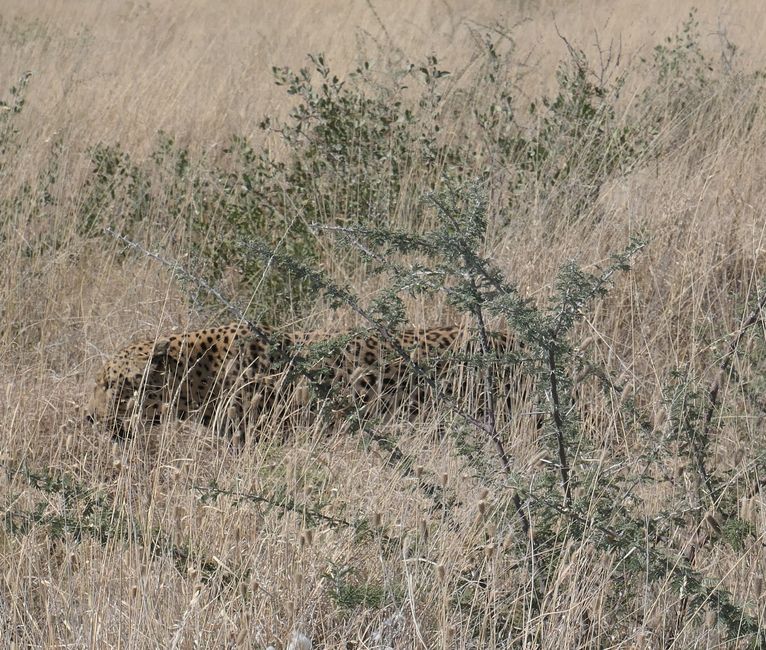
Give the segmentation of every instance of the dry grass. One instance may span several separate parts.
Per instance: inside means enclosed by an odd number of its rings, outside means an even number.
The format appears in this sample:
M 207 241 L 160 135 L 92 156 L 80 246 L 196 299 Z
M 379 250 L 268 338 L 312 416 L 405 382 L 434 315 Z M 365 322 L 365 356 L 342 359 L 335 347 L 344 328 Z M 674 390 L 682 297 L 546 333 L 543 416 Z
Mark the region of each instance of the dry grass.
M 648 647 L 717 647 L 723 632 L 708 611 L 688 612 L 679 626 L 680 593 L 669 583 L 647 581 L 642 593 L 616 597 L 626 558 L 590 544 L 566 543 L 540 602 L 533 602 L 527 558 L 515 552 L 520 534 L 492 448 L 482 448 L 490 482 L 467 463 L 455 440 L 438 436 L 434 417 L 394 426 L 405 460 L 391 463 L 385 450 L 311 423 L 284 442 L 281 433 L 266 434 L 237 455 L 201 425 L 168 423 L 119 446 L 80 418 L 90 378 L 104 357 L 135 338 L 208 323 L 218 316 L 197 310 L 170 273 L 149 258 L 126 257 L 115 241 L 84 239 L 76 227 L 82 181 L 90 171 L 86 150 L 99 141 L 120 143 L 139 159 L 152 150 L 158 129 L 173 133 L 194 151 L 215 151 L 231 132 L 261 138 L 256 125 L 264 114 L 285 115 L 286 95 L 271 82 L 271 65 L 302 66 L 307 52 L 325 51 L 339 73 L 351 68 L 364 51 L 415 60 L 435 51 L 447 70 L 469 69 L 475 37 L 496 19 L 511 32 L 524 67 L 518 92 L 533 98 L 555 87 L 554 68 L 567 51 L 554 26 L 592 55 L 596 30 L 602 44 L 621 39 L 623 63 L 628 68 L 685 19 L 688 3 L 556 2 L 286 3 L 147 2 L 32 2 L 8 0 L 0 11 L 0 96 L 26 69 L 33 72 L 27 105 L 17 121 L 24 143 L 12 169 L 2 170 L 2 201 L 42 173 L 56 136 L 64 145 L 55 203 L 41 214 L 22 202 L 0 214 L 0 496 L 5 520 L 0 531 L 0 638 L 4 647 L 286 647 L 293 631 L 303 632 L 319 647 L 523 647 Z M 591 384 L 582 393 L 591 404 L 588 437 L 602 456 L 592 461 L 619 475 L 643 473 L 649 446 L 661 438 L 669 408 L 662 395 L 673 369 L 684 368 L 707 380 L 763 284 L 766 262 L 765 122 L 761 111 L 747 130 L 743 126 L 757 89 L 722 84 L 679 127 L 657 136 L 665 151 L 602 187 L 595 205 L 577 219 L 552 220 L 543 200 L 523 223 L 496 238 L 492 257 L 525 294 L 540 302 L 550 295 L 559 266 L 570 258 L 593 270 L 635 234 L 648 233 L 651 242 L 631 273 L 620 276 L 608 297 L 590 308 L 577 335 L 592 340 L 588 353 L 612 371 L 648 412 L 656 427 L 648 442 L 623 422 L 619 396 L 607 399 Z M 715 471 L 757 473 L 764 445 L 762 318 L 724 386 L 713 446 Z M 700 548 L 694 566 L 719 581 L 754 620 L 765 621 L 763 535 L 766 512 L 758 492 L 732 496 L 755 531 L 741 550 L 722 543 Z M 697 2 L 704 51 L 719 52 L 722 31 L 740 47 L 745 71 L 763 66 L 766 19 L 761 1 Z M 541 432 L 519 421 L 508 434 L 508 450 L 521 486 L 546 471 Z M 677 460 L 678 474 L 652 484 L 643 495 L 646 517 L 683 498 L 695 476 L 687 461 Z M 184 228 L 152 230 L 162 215 L 147 215 L 140 240 L 178 260 L 188 253 Z M 411 299 L 409 317 L 418 324 L 438 323 L 448 314 L 443 304 Z M 322 331 L 356 324 L 352 314 L 317 308 L 306 320 Z M 88 492 L 73 496 L 19 470 L 64 476 Z M 376 283 L 346 276 L 362 297 L 374 295 Z M 76 528 L 95 512 L 108 535 Z M 640 78 L 620 99 L 626 112 L 639 98 Z M 680 525 L 673 546 L 681 553 L 695 535 Z M 441 507 L 425 486 L 438 486 L 448 507 Z M 51 521 L 72 523 L 61 536 L 52 532 Z M 268 502 L 256 503 L 235 495 L 262 495 Z

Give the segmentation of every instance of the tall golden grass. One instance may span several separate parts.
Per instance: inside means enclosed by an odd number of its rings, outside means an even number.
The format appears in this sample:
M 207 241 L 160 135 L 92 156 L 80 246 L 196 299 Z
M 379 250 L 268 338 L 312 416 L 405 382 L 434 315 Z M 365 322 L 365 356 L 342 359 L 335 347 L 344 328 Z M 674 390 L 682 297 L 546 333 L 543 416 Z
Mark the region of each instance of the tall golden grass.
M 501 479 L 486 488 L 451 440 L 439 437 L 427 420 L 401 429 L 397 443 L 417 467 L 388 462 L 386 449 L 324 430 L 321 421 L 283 441 L 281 434 L 266 435 L 237 455 L 199 424 L 170 422 L 121 445 L 83 423 L 81 410 L 92 374 L 107 355 L 134 339 L 212 322 L 218 315 L 197 310 L 171 273 L 150 258 L 128 257 L 113 239 L 84 239 L 75 228 L 83 178 L 90 172 L 87 150 L 98 142 L 119 143 L 139 160 L 151 151 L 162 129 L 197 152 L 216 150 L 232 132 L 263 141 L 257 125 L 265 114 L 285 116 L 291 101 L 272 81 L 271 66 L 300 67 L 309 52 L 323 51 L 339 75 L 351 69 L 362 56 L 416 60 L 434 52 L 446 70 L 470 71 L 476 38 L 486 33 L 512 36 L 520 66 L 519 93 L 531 98 L 553 91 L 557 64 L 568 55 L 564 38 L 596 59 L 611 46 L 629 68 L 683 23 L 691 2 L 351 2 L 47 2 L 5 1 L 0 9 L 0 97 L 27 71 L 33 73 L 19 120 L 21 151 L 0 177 L 0 404 L 0 645 L 7 647 L 287 647 L 294 631 L 306 635 L 316 647 L 716 647 L 723 634 L 708 604 L 678 620 L 683 594 L 669 584 L 647 582 L 642 592 L 616 594 L 626 558 L 589 544 L 564 547 L 540 603 L 532 603 L 528 565 L 513 560 L 520 530 L 493 509 L 504 503 Z M 755 79 L 747 88 L 724 82 L 668 131 L 662 152 L 602 186 L 593 213 L 552 221 L 543 201 L 522 227 L 503 234 L 490 254 L 533 301 L 550 296 L 558 268 L 569 259 L 596 270 L 633 235 L 646 233 L 650 242 L 631 272 L 617 278 L 609 295 L 592 306 L 578 331 L 594 358 L 615 373 L 651 416 L 659 440 L 668 421 L 667 381 L 679 367 L 711 380 L 719 359 L 763 286 L 766 257 L 765 122 L 762 111 L 744 128 L 761 99 Z M 722 414 L 713 443 L 716 469 L 758 473 L 764 446 L 762 318 L 755 338 L 746 338 L 722 392 Z M 695 559 L 756 621 L 765 621 L 763 535 L 766 513 L 758 491 L 733 495 L 754 532 L 740 549 L 724 544 L 704 547 Z M 702 49 L 715 60 L 725 39 L 737 44 L 741 71 L 758 70 L 765 62 L 766 8 L 755 0 L 721 3 L 697 2 Z M 619 414 L 624 405 L 587 386 L 582 395 L 591 403 L 589 435 L 603 454 L 594 461 L 616 473 L 642 473 L 648 450 Z M 550 467 L 537 430 L 522 422 L 515 424 L 507 446 L 521 483 Z M 64 148 L 54 204 L 41 213 L 10 199 L 42 173 L 57 138 Z M 676 472 L 643 492 L 647 519 L 684 495 L 695 474 L 680 452 Z M 188 252 L 184 230 L 156 232 L 150 214 L 138 233 L 147 245 L 181 261 Z M 313 328 L 330 331 L 355 322 L 352 314 L 319 308 L 308 316 Z M 419 325 L 443 321 L 445 306 L 412 299 L 408 317 Z M 644 79 L 633 79 L 619 100 L 625 112 L 637 101 Z M 421 487 L 426 478 L 455 506 L 439 510 Z M 699 532 L 679 527 L 674 545 L 682 553 Z M 378 288 L 361 277 L 343 277 L 364 297 Z M 272 505 L 219 494 L 211 486 L 236 494 L 263 495 Z M 51 489 L 48 476 L 66 476 L 71 487 Z

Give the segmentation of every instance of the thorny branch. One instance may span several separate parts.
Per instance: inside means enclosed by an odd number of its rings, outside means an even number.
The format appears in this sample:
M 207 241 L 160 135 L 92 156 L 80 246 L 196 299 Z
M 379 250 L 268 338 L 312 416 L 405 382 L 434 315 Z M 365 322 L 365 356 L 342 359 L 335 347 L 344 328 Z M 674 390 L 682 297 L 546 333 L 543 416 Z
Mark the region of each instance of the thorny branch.
M 485 422 L 463 411 L 451 396 L 442 391 L 436 381 L 420 366 L 411 357 L 390 334 L 384 326 L 377 322 L 361 308 L 353 298 L 347 299 L 347 304 L 358 314 L 378 330 L 382 337 L 390 344 L 413 371 L 424 379 L 434 391 L 436 398 L 447 404 L 452 412 L 488 436 L 494 445 L 506 473 L 510 476 L 512 469 L 511 462 L 497 430 L 495 410 L 493 400 L 494 390 L 490 373 L 485 368 L 485 401 L 487 410 Z M 312 224 L 323 229 L 341 232 L 351 244 L 355 246 L 363 253 L 387 266 L 391 266 L 390 261 L 371 250 L 356 238 L 353 229 Z M 473 313 L 476 318 L 482 352 L 485 356 L 489 351 L 489 343 L 483 314 L 480 309 Z M 530 525 L 518 493 L 514 491 L 512 501 L 519 517 L 524 534 L 529 535 Z
M 751 312 L 734 335 L 730 338 L 727 351 L 722 358 L 715 376 L 711 382 L 708 391 L 708 404 L 704 414 L 703 425 L 703 436 L 709 432 L 713 417 L 718 405 L 723 382 L 730 368 L 731 362 L 746 331 L 756 323 L 766 307 L 766 290 L 764 292 L 756 306 Z M 709 489 L 714 501 L 716 501 L 705 466 L 698 463 L 702 477 Z M 763 479 L 756 479 L 747 496 L 751 497 L 760 489 Z
M 154 252 L 148 250 L 142 246 L 110 228 L 105 226 L 104 232 L 136 251 L 160 263 L 168 268 L 176 275 L 197 285 L 197 288 L 210 294 L 234 316 L 240 321 L 247 324 L 256 335 L 264 342 L 268 344 L 272 343 L 269 336 L 260 328 L 246 318 L 245 314 L 214 287 L 199 277 L 192 274 L 177 262 L 168 259 Z
M 349 294 L 344 292 L 343 297 L 347 305 L 373 327 L 387 343 L 391 345 L 396 352 L 413 371 L 416 375 L 424 380 L 434 392 L 436 398 L 446 404 L 454 414 L 488 435 L 496 445 L 499 444 L 500 457 L 505 471 L 509 474 L 512 470 L 510 460 L 503 448 L 496 430 L 487 423 L 464 411 L 454 399 L 444 391 L 426 369 L 416 362 L 411 356 L 392 335 L 384 325 L 378 322 Z M 268 343 L 272 343 L 267 334 L 246 318 L 243 312 L 211 285 L 200 278 L 190 273 L 179 264 L 156 253 L 147 250 L 137 243 L 109 228 L 105 228 L 106 233 L 124 243 L 129 247 L 159 262 L 181 277 L 196 284 L 200 288 L 209 293 L 241 321 L 248 324 L 258 337 Z M 518 514 L 524 534 L 529 535 L 530 527 L 518 494 L 514 494 L 513 502 Z M 300 370 L 309 380 L 313 379 L 304 370 Z M 263 253 L 263 251 L 253 247 L 258 252 Z M 302 360 L 298 356 L 295 360 Z
M 564 436 L 564 422 L 561 413 L 561 409 L 555 358 L 552 345 L 548 351 L 549 378 L 551 390 L 552 415 L 556 430 L 559 461 L 562 484 L 564 492 L 564 504 L 567 509 L 571 506 L 572 500 L 569 467 Z
M 731 360 L 737 349 L 747 329 L 756 323 L 764 308 L 766 308 L 766 290 L 758 303 L 739 329 L 729 341 L 728 350 L 721 360 L 718 371 L 711 384 L 708 391 L 708 405 L 704 417 L 704 433 L 708 431 L 716 408 L 718 404 L 718 400 L 723 380 L 729 369 Z

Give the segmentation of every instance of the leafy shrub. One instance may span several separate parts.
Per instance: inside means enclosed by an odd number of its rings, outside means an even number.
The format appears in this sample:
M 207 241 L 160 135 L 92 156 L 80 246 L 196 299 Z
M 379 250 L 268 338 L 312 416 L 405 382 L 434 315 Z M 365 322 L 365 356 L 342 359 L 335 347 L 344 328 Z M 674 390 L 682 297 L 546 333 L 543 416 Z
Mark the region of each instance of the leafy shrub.
M 20 133 L 15 119 L 22 110 L 26 101 L 25 93 L 31 74 L 27 72 L 22 75 L 17 84 L 10 88 L 10 100 L 0 100 L 0 174 L 7 174 L 6 169 L 23 144 L 18 140 Z

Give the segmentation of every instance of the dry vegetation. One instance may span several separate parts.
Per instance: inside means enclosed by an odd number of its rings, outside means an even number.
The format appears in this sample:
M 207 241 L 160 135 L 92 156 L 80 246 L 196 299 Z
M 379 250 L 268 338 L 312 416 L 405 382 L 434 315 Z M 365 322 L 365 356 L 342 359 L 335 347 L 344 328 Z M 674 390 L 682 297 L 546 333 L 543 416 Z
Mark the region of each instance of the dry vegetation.
M 0 234 L 0 644 L 4 647 L 286 647 L 296 631 L 320 648 L 749 647 L 765 644 L 766 505 L 763 500 L 766 348 L 758 312 L 728 358 L 729 343 L 763 296 L 766 253 L 763 81 L 765 9 L 760 1 L 697 2 L 696 27 L 684 2 L 419 2 L 294 3 L 210 2 L 8 2 L 0 12 Z M 162 264 L 103 233 L 107 225 L 217 286 L 253 318 L 290 328 L 328 331 L 370 325 L 323 290 L 310 290 L 290 262 L 264 264 L 242 241 L 294 256 L 356 293 L 364 307 L 387 293 L 393 279 L 342 238 L 307 228 L 308 223 L 426 232 L 441 225 L 444 213 L 426 198 L 448 186 L 458 207 L 476 195 L 486 201 L 486 228 L 476 248 L 545 315 L 565 305 L 559 286 L 580 291 L 589 278 L 559 272 L 570 260 L 598 276 L 635 236 L 647 244 L 567 329 L 557 373 L 562 382 L 576 375 L 577 404 L 558 427 L 550 413 L 539 430 L 522 416 L 500 422 L 500 435 L 512 466 L 505 470 L 492 443 L 438 403 L 412 420 L 371 423 L 392 445 L 306 417 L 301 428 L 270 420 L 238 453 L 200 424 L 167 422 L 119 444 L 81 419 L 90 379 L 105 357 L 134 338 L 232 320 L 224 306 Z M 323 97 L 318 73 L 293 95 L 275 83 L 270 66 L 313 67 L 305 55 L 320 52 L 346 85 Z M 424 326 L 470 317 L 437 293 L 401 292 L 407 321 Z M 539 408 L 551 412 L 549 375 L 530 363 L 538 374 Z M 572 475 L 572 502 L 562 488 L 561 445 Z M 347 76 L 365 60 L 373 64 L 366 80 Z M 519 498 L 532 529 L 526 535 L 512 499 Z M 289 117 L 299 103 L 317 111 L 309 117 Z M 438 58 L 428 77 L 418 69 L 432 53 Z M 386 259 L 413 262 L 419 255 L 389 252 Z M 711 405 L 709 388 L 720 369 L 720 389 Z M 371 99 L 363 119 L 356 120 L 362 97 Z M 512 307 L 498 314 L 517 326 Z

